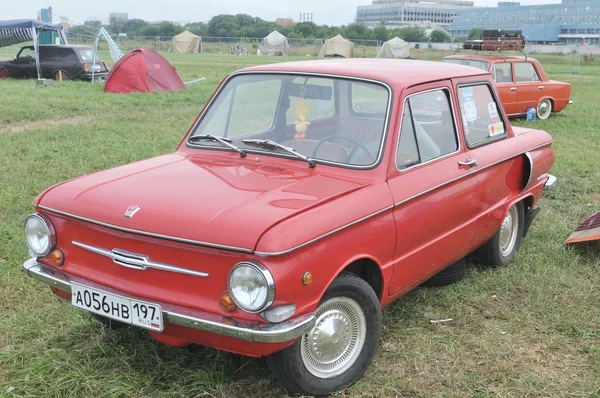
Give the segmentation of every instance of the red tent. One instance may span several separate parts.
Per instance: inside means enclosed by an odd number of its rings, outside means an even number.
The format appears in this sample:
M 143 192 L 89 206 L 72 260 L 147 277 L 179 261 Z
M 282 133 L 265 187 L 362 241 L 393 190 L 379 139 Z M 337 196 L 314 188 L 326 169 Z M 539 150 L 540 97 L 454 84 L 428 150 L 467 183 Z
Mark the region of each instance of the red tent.
M 163 57 L 158 53 L 149 49 L 136 49 L 125 55 L 113 66 L 107 77 L 104 90 L 106 92 L 119 93 L 185 90 L 185 86 L 177 73 L 175 68 Z

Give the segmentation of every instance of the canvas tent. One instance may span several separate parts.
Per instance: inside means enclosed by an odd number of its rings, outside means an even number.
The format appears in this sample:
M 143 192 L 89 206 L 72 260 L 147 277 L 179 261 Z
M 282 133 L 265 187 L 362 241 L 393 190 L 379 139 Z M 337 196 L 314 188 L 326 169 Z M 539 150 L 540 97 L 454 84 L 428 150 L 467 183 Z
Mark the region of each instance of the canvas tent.
M 38 79 L 41 79 L 41 73 L 39 59 L 39 42 L 38 37 L 40 32 L 45 31 L 56 31 L 60 39 L 63 44 L 68 44 L 66 36 L 61 25 L 52 25 L 42 21 L 34 20 L 20 19 L 18 20 L 0 20 L 0 47 L 3 47 L 30 41 L 34 42 L 34 50 L 38 75 Z
M 188 30 L 187 30 L 173 37 L 171 46 L 170 46 L 168 51 L 171 53 L 199 53 L 200 49 L 201 37 L 194 34 Z
M 338 35 L 325 41 L 323 45 L 320 50 L 319 57 L 337 57 L 352 58 L 354 55 L 354 44 L 350 41 L 345 39 L 340 35 Z
M 104 90 L 106 92 L 118 93 L 164 91 L 171 91 L 184 90 L 185 86 L 175 69 L 167 60 L 155 51 L 147 49 L 137 49 L 124 55 L 112 68 L 107 77 Z
M 398 37 L 394 37 L 394 38 L 384 43 L 377 53 L 376 58 L 410 58 L 410 44 L 406 42 Z
M 281 56 L 288 54 L 288 41 L 286 37 L 277 31 L 273 31 L 267 36 L 263 39 L 263 43 L 261 49 L 261 55 L 265 55 L 270 56 L 274 55 Z

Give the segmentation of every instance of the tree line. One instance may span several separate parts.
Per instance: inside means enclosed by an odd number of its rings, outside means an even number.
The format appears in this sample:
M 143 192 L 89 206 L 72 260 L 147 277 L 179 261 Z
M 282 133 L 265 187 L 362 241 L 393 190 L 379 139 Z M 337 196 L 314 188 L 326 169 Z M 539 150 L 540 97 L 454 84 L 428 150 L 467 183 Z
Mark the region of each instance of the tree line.
M 302 39 L 306 38 L 325 39 L 339 34 L 350 40 L 375 40 L 386 41 L 396 36 L 408 42 L 451 42 L 452 38 L 447 32 L 441 29 L 435 29 L 428 34 L 426 30 L 420 27 L 410 26 L 388 29 L 383 25 L 370 29 L 364 24 L 353 23 L 339 27 L 324 25 L 318 25 L 312 22 L 303 22 L 290 26 L 280 26 L 272 22 L 245 14 L 222 14 L 214 17 L 207 23 L 195 22 L 180 26 L 172 22 L 165 21 L 153 23 L 138 19 L 120 20 L 115 18 L 111 18 L 108 25 L 104 26 L 111 34 L 125 34 L 129 36 L 146 36 L 151 37 L 162 36 L 167 37 L 176 35 L 186 30 L 203 37 L 242 37 L 261 38 L 266 36 L 275 29 L 287 37 Z M 71 33 L 89 34 L 90 28 L 98 30 L 102 25 L 100 21 L 86 21 L 83 26 L 76 26 L 69 29 Z

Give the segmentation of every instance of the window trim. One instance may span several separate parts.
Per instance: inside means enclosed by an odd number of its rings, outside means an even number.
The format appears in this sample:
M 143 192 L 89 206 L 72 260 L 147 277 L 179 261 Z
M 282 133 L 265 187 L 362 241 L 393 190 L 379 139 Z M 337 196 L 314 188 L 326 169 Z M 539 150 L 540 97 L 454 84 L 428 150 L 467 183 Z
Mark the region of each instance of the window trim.
M 507 121 L 508 119 L 505 114 L 504 110 L 499 101 L 495 91 L 489 81 L 485 80 L 480 81 L 464 83 L 458 83 L 456 86 L 456 94 L 458 99 L 459 88 L 469 87 L 479 85 L 487 85 L 490 90 L 492 97 L 495 101 L 497 110 L 499 114 L 502 118 L 505 128 L 505 134 L 496 138 L 489 140 L 483 141 L 473 146 L 469 145 L 465 132 L 464 125 L 462 125 L 463 129 L 463 136 L 466 145 L 468 149 L 473 149 L 481 147 L 489 144 L 495 142 L 508 138 L 508 128 L 509 124 Z M 458 102 L 459 109 L 460 111 L 460 102 Z M 461 124 L 462 122 L 462 116 L 461 118 Z
M 452 156 L 462 151 L 462 145 L 460 137 L 455 113 L 454 102 L 452 91 L 449 86 L 443 86 L 412 93 L 404 97 L 400 111 L 400 117 L 398 121 L 399 128 L 395 151 L 394 152 L 394 162 L 397 170 L 401 173 L 403 173 L 430 163 Z M 439 91 L 442 90 L 446 90 L 450 101 L 450 109 L 454 126 L 454 130 L 456 141 L 458 145 L 456 151 L 429 160 L 425 162 L 419 163 L 406 168 L 400 169 L 398 163 L 397 164 L 402 125 L 404 116 L 404 109 L 409 98 L 413 96 L 429 92 Z M 411 114 L 412 116 L 412 109 Z M 414 132 L 414 125 L 413 130 Z
M 383 127 L 382 132 L 382 137 L 377 159 L 372 164 L 363 166 L 359 165 L 353 165 L 319 159 L 313 159 L 315 163 L 347 169 L 360 170 L 371 170 L 380 166 L 385 155 L 385 147 L 388 139 L 391 122 L 392 112 L 394 105 L 394 90 L 387 82 L 380 80 L 369 78 L 341 74 L 298 71 L 272 70 L 243 70 L 233 73 L 226 77 L 217 89 L 186 133 L 183 140 L 187 148 L 205 150 L 213 150 L 227 152 L 232 152 L 227 148 L 197 144 L 189 142 L 190 138 L 196 130 L 198 125 L 202 122 L 208 111 L 230 80 L 238 76 L 249 75 L 281 75 L 314 76 L 337 79 L 341 79 L 371 83 L 380 85 L 387 89 L 388 93 L 388 105 Z M 282 153 L 276 153 L 263 150 L 256 148 L 244 148 L 244 152 L 261 154 L 266 156 L 297 160 L 295 156 Z
M 492 79 L 494 82 L 494 84 L 515 84 L 515 77 L 513 73 L 513 62 L 508 61 L 504 62 L 505 61 L 501 62 L 498 62 L 493 64 L 492 71 Z M 509 68 L 511 72 L 511 81 L 507 82 L 498 83 L 495 79 L 496 75 L 496 65 L 498 65 L 499 64 L 505 64 L 509 65 Z

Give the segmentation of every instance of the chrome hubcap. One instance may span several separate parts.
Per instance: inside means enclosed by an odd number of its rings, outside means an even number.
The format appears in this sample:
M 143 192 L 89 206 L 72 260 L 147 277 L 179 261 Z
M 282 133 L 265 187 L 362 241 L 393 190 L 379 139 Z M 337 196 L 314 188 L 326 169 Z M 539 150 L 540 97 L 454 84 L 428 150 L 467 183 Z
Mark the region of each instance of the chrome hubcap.
M 355 363 L 363 347 L 366 335 L 366 321 L 364 313 L 358 303 L 348 297 L 337 297 L 328 300 L 319 306 L 316 312 L 316 320 L 315 327 L 301 339 L 301 357 L 304 365 L 311 374 L 320 378 L 331 378 L 342 374 Z
M 517 237 L 517 232 L 519 227 L 518 222 L 518 215 L 516 206 L 512 206 L 503 221 L 500 231 L 500 248 L 502 256 L 508 256 L 512 251 L 516 243 Z
M 538 116 L 542 119 L 544 119 L 549 115 L 551 106 L 548 100 L 546 99 L 541 102 L 538 106 Z

